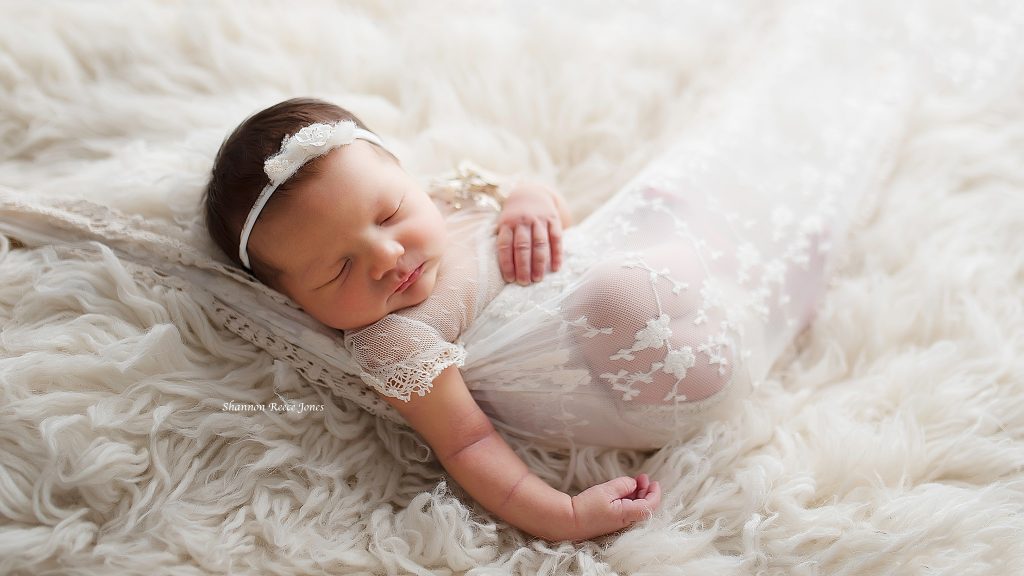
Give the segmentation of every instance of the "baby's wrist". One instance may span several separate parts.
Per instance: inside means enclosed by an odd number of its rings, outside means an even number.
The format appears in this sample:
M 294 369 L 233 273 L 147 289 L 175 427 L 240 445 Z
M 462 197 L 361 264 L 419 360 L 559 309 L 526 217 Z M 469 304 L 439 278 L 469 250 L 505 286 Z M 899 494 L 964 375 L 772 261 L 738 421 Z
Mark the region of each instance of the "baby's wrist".
M 574 522 L 572 499 L 569 495 L 552 487 L 531 471 L 504 505 L 499 515 L 505 520 L 531 535 L 552 542 L 572 540 L 576 533 Z
M 541 533 L 534 534 L 550 542 L 573 541 L 578 540 L 579 531 L 575 521 L 575 517 L 573 509 L 573 500 L 571 496 L 551 487 L 552 491 L 557 492 L 556 504 L 554 510 L 550 511 L 547 518 L 542 518 L 540 524 L 544 527 L 537 530 Z

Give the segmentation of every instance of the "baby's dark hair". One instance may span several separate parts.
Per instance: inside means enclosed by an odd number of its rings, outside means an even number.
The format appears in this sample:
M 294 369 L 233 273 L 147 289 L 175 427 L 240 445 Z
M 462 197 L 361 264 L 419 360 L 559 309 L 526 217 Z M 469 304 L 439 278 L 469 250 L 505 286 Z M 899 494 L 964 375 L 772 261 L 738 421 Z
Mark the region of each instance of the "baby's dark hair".
M 202 202 L 204 206 L 206 224 L 210 235 L 221 250 L 239 267 L 243 267 L 238 252 L 241 229 L 256 199 L 269 180 L 264 171 L 264 160 L 278 152 L 285 136 L 294 134 L 307 125 L 318 122 L 331 123 L 350 119 L 358 127 L 369 130 L 355 115 L 343 108 L 322 100 L 310 98 L 293 98 L 271 106 L 245 119 L 223 142 L 216 156 Z M 326 156 L 322 156 L 307 163 L 277 188 L 264 211 L 279 197 L 319 174 L 318 163 Z M 269 286 L 277 288 L 280 271 L 250 249 L 248 254 L 253 275 Z M 389 152 L 374 145 L 378 152 L 391 156 Z

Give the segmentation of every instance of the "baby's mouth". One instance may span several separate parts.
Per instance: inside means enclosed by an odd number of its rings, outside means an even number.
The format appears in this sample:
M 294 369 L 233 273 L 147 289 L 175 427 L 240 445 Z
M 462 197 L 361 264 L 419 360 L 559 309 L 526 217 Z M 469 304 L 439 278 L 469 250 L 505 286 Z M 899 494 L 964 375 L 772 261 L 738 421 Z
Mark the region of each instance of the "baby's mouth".
M 397 286 L 393 292 L 393 294 L 397 294 L 403 292 L 417 280 L 422 274 L 425 262 L 418 266 Z

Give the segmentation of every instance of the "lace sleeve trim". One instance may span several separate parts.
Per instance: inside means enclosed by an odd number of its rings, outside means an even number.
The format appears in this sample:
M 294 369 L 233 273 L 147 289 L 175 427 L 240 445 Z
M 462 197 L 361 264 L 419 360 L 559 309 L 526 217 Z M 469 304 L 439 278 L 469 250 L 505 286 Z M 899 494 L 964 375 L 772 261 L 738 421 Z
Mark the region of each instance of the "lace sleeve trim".
M 431 351 L 410 360 L 409 364 L 398 367 L 377 370 L 372 374 L 363 370 L 360 375 L 364 382 L 382 395 L 402 400 L 406 402 L 410 401 L 413 393 L 424 397 L 432 388 L 433 382 L 443 370 L 453 365 L 464 366 L 466 353 L 460 346 L 445 342 L 441 349 Z
M 453 365 L 461 367 L 465 364 L 466 352 L 462 345 L 447 342 L 434 327 L 417 320 L 396 314 L 391 314 L 380 321 L 365 328 L 346 333 L 344 337 L 344 345 L 354 359 L 362 368 L 360 376 L 364 382 L 382 395 L 409 402 L 413 393 L 423 397 L 431 390 L 434 380 L 445 369 Z

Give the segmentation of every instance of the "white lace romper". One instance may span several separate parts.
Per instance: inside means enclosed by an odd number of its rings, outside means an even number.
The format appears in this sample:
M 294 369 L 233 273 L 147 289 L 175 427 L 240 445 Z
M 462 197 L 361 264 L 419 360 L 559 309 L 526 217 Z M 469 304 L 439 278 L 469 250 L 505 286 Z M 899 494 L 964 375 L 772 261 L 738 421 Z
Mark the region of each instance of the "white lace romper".
M 657 178 L 638 179 L 601 210 L 565 234 L 563 269 L 530 286 L 503 283 L 498 266 L 494 232 L 497 212 L 474 206 L 446 213 L 450 244 L 441 265 L 435 292 L 422 304 L 391 314 L 373 325 L 343 334 L 345 346 L 362 368 L 361 379 L 381 394 L 405 399 L 430 392 L 431 382 L 446 366 L 458 365 L 471 392 L 483 410 L 504 429 L 552 445 L 593 445 L 648 449 L 689 434 L 706 419 L 709 409 L 749 382 L 752 361 L 763 375 L 765 362 L 807 322 L 818 299 L 824 276 L 823 240 L 828 234 L 821 221 L 805 214 L 798 219 L 782 205 L 774 208 L 774 252 L 758 249 L 750 233 L 738 235 L 745 225 L 732 204 L 686 187 L 659 170 Z
M 852 219 L 875 204 L 865 199 L 886 173 L 909 98 L 899 70 L 884 59 L 853 55 L 840 67 L 798 51 L 759 74 L 752 73 L 690 125 L 685 134 L 585 220 L 565 232 L 563 269 L 530 286 L 504 285 L 498 271 L 494 233 L 495 212 L 476 207 L 453 213 L 448 220 L 454 244 L 434 295 L 422 305 L 392 315 L 372 327 L 344 336 L 346 345 L 363 368 L 363 380 L 383 394 L 399 397 L 429 392 L 430 380 L 446 366 L 457 364 L 477 402 L 499 427 L 547 444 L 655 448 L 690 435 L 708 420 L 734 409 L 728 398 L 745 398 L 814 315 Z

